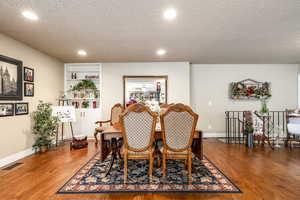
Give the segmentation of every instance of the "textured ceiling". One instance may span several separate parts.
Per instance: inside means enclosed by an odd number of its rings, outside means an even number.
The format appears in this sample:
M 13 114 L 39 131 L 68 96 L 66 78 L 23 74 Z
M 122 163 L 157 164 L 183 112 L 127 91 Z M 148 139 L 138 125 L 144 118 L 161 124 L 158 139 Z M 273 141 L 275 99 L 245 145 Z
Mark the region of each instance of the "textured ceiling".
M 294 0 L 150 0 L 0 0 L 0 32 L 10 36 L 65 62 L 101 62 L 188 61 L 195 63 L 300 63 L 300 0 Z M 165 21 L 162 17 L 163 12 L 167 7 L 172 7 L 178 10 L 178 18 L 174 21 Z M 35 22 L 29 21 L 22 17 L 21 11 L 30 9 L 36 12 L 41 20 Z M 84 58 L 79 58 L 75 52 L 79 49 L 85 49 L 89 54 Z M 167 49 L 167 54 L 161 58 L 157 56 L 155 52 L 159 48 Z

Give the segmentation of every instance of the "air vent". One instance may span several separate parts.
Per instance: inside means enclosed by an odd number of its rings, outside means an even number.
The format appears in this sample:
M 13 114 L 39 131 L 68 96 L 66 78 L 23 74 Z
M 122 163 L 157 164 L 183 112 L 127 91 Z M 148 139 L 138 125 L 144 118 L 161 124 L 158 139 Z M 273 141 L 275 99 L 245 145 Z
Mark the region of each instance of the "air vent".
M 7 167 L 2 169 L 2 170 L 6 170 L 7 171 L 12 169 L 24 163 L 20 163 L 18 162 L 16 163 L 15 163 Z

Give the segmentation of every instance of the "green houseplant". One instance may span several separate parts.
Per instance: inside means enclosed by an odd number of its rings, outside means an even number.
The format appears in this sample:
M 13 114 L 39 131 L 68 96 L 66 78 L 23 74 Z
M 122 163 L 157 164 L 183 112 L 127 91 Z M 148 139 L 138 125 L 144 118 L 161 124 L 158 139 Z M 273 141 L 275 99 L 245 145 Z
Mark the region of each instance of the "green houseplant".
M 33 117 L 34 123 L 33 130 L 33 134 L 37 136 L 35 142 L 32 147 L 37 151 L 44 152 L 48 150 L 48 149 L 51 145 L 53 138 L 53 136 L 55 136 L 58 124 L 59 119 L 56 117 L 52 116 L 52 111 L 51 104 L 49 103 L 44 103 L 40 101 L 36 111 L 33 112 Z
M 95 92 L 97 91 L 97 88 L 95 84 L 92 80 L 90 80 L 86 79 L 88 80 L 83 80 L 81 81 L 72 88 L 73 91 L 76 91 L 89 89 Z

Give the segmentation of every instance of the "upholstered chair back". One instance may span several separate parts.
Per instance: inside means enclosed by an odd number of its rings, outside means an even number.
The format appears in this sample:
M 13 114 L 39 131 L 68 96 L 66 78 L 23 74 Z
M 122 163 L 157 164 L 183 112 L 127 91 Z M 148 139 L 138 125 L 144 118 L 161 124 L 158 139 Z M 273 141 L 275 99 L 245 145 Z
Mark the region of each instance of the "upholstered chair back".
M 157 116 L 147 107 L 141 104 L 134 104 L 129 106 L 121 116 L 121 124 L 124 141 L 125 148 L 126 148 L 132 151 L 144 151 L 150 147 L 153 143 L 155 130 L 156 120 Z
M 119 123 L 120 121 L 120 116 L 124 110 L 122 105 L 121 104 L 117 104 L 113 106 L 111 110 L 111 123 L 112 125 L 116 123 Z
M 181 104 L 175 104 L 177 105 L 170 106 L 165 113 L 161 115 L 161 121 L 163 133 L 163 138 L 168 149 L 179 151 L 188 149 L 191 145 L 197 122 L 199 116 L 193 112 L 191 108 L 185 105 Z
M 161 104 L 160 107 L 160 112 L 162 113 L 166 112 L 169 107 L 174 105 L 176 104 L 172 103 L 170 104 Z

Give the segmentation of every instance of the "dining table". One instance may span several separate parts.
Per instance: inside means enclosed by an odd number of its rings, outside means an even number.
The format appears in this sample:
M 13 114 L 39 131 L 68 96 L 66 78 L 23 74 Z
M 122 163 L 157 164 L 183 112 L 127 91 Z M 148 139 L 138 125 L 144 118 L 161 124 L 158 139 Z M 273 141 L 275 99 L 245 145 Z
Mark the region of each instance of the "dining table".
M 119 156 L 121 159 L 120 151 L 122 144 L 122 132 L 120 123 L 115 123 L 114 125 L 108 126 L 99 127 L 95 129 L 95 134 L 94 132 L 95 140 L 95 144 L 100 146 L 99 147 L 100 159 L 101 162 L 105 160 L 109 153 L 112 153 L 112 157 L 106 175 L 109 173 L 113 164 L 115 159 Z M 193 137 L 192 150 L 194 154 L 198 159 L 202 160 L 203 158 L 203 144 L 202 140 L 203 138 L 203 134 L 201 130 L 195 130 Z M 155 133 L 155 140 L 162 139 L 162 131 L 159 123 L 156 124 Z M 100 134 L 100 138 L 98 142 L 98 140 L 97 135 Z M 107 141 L 109 141 L 109 145 L 107 145 Z

